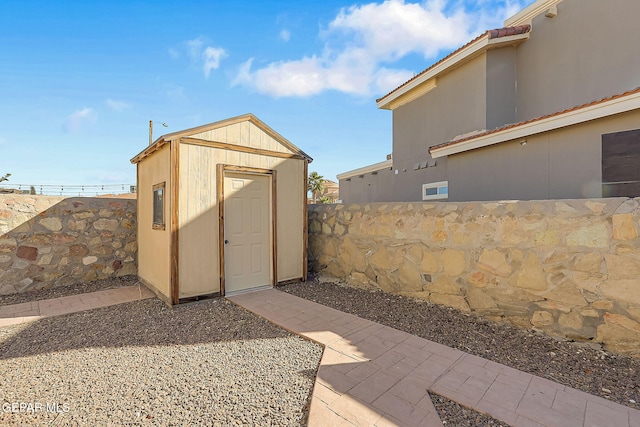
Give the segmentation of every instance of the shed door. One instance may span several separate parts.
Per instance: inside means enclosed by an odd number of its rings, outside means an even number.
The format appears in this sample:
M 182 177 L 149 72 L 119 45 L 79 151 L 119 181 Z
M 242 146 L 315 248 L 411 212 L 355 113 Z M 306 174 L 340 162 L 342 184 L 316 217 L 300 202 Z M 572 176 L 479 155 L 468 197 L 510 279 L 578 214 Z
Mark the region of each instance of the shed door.
M 246 175 L 226 173 L 224 179 L 224 228 L 225 248 L 224 252 L 225 272 L 225 294 L 272 284 L 271 263 L 271 248 L 270 177 L 261 175 Z

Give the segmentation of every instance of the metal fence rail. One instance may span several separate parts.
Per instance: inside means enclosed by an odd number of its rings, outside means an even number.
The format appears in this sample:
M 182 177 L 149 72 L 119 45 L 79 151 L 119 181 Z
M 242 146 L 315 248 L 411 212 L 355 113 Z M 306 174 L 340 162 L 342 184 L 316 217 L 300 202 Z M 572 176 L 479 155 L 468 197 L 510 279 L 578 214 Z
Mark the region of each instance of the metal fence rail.
M 112 194 L 136 193 L 136 185 L 132 184 L 114 184 L 78 185 L 24 184 L 17 184 L 7 181 L 0 183 L 0 193 L 17 193 L 22 194 L 68 196 L 84 196 L 88 197 Z

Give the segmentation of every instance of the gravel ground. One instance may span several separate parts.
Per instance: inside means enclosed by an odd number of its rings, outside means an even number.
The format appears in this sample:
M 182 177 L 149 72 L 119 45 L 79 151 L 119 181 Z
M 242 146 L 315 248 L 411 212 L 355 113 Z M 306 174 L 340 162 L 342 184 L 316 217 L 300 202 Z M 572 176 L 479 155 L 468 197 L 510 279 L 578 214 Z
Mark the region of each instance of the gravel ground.
M 509 427 L 509 425 L 493 418 L 469 409 L 451 400 L 437 394 L 429 392 L 432 401 L 442 421 L 444 426 L 465 427 Z
M 4 295 L 0 295 L 0 305 L 7 305 L 54 298 L 104 290 L 136 285 L 140 283 L 137 276 L 123 276 L 109 279 L 86 282 L 46 289 L 32 290 L 26 292 Z
M 0 328 L 0 425 L 125 425 L 298 426 L 306 423 L 310 395 L 322 352 L 321 347 L 285 331 L 221 298 L 171 308 L 155 298 L 45 319 L 32 323 Z M 29 405 L 20 412 L 20 406 L 11 409 L 12 403 Z
M 0 425 L 51 424 L 56 425 L 186 425 L 190 424 L 227 425 L 305 425 L 308 412 L 308 403 L 322 349 L 276 327 L 222 299 L 218 299 L 171 308 L 154 299 L 47 319 L 31 324 L 0 328 L 0 406 Z M 531 330 L 521 330 L 505 323 L 497 323 L 424 301 L 378 291 L 349 287 L 344 283 L 308 282 L 278 287 L 283 291 L 411 333 L 608 399 L 640 410 L 640 360 L 606 352 L 594 346 L 555 339 Z M 138 284 L 136 276 L 119 278 L 0 297 L 0 305 L 45 299 Z M 430 394 L 445 426 L 507 426 L 501 422 L 469 409 L 441 396 Z M 21 413 L 8 413 L 5 406 L 14 402 L 33 404 Z M 47 404 L 57 404 L 59 414 L 45 411 Z M 37 411 L 37 404 L 43 404 L 44 411 Z
M 425 301 L 379 291 L 355 288 L 342 284 L 310 281 L 278 287 L 283 291 L 346 312 L 494 361 L 613 401 L 640 410 L 640 359 L 613 354 L 588 345 L 558 340 L 531 330 L 522 330 L 505 323 L 493 322 L 449 308 L 432 304 Z

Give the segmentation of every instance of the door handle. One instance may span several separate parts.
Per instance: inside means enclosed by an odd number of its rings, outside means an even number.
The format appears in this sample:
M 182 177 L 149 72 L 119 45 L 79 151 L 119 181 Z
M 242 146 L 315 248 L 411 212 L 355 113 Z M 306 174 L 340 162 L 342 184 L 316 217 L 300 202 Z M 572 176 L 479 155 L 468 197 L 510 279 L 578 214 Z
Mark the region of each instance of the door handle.
M 229 242 L 229 240 L 225 239 L 224 242 L 226 244 L 230 243 Z

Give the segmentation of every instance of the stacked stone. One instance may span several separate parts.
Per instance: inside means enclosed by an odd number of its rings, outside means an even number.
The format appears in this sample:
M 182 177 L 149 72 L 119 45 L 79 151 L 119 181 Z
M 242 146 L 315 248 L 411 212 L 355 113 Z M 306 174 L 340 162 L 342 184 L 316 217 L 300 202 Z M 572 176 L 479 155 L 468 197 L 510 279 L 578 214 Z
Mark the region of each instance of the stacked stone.
M 610 199 L 515 202 L 425 203 L 402 203 L 355 205 L 314 205 L 309 210 L 309 257 L 312 271 L 340 278 L 358 286 L 374 286 L 385 291 L 421 298 L 494 320 L 504 320 L 524 328 L 537 328 L 553 335 L 602 343 L 611 351 L 640 356 L 640 199 L 612 198 Z
M 137 252 L 136 229 L 136 201 L 128 199 L 84 198 L 72 198 L 13 195 L 0 195 L 0 202 L 0 283 L 0 295 L 110 278 L 114 276 L 135 275 L 137 271 L 136 260 Z

